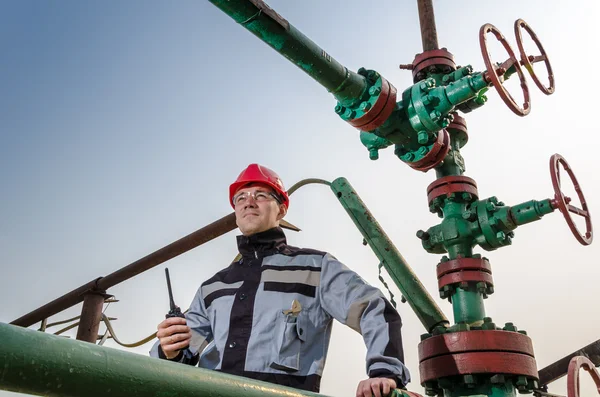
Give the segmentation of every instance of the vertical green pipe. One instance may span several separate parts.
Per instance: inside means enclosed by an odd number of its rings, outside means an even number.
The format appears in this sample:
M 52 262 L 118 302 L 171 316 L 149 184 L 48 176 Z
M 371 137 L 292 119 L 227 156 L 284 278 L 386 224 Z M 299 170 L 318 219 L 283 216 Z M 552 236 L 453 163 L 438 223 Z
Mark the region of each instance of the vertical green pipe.
M 345 178 L 338 178 L 332 182 L 331 188 L 338 198 L 340 202 L 376 255 L 388 272 L 409 304 L 429 333 L 438 325 L 443 325 L 448 323 L 447 319 L 394 245 L 350 184 Z
M 452 302 L 454 318 L 455 323 L 459 323 L 463 322 L 468 324 L 472 324 L 482 322 L 485 315 L 485 309 L 482 296 L 478 291 L 464 290 L 458 287 L 452 297 Z
M 361 98 L 367 87 L 365 78 L 349 70 L 333 58 L 317 45 L 298 30 L 261 0 L 209 0 L 216 6 L 241 25 L 293 63 L 333 94 L 342 105 L 350 105 Z
M 463 174 L 465 166 L 464 161 L 460 153 L 460 147 L 457 141 L 456 137 L 454 133 L 450 132 L 450 142 L 451 148 L 447 155 L 442 163 L 435 167 L 436 178 L 441 178 L 447 176 L 459 176 Z

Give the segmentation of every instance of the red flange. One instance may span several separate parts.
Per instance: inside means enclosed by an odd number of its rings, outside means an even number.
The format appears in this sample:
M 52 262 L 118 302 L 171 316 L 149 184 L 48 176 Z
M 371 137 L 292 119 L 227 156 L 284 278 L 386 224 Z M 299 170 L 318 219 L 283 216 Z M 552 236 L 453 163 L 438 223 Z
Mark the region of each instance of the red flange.
M 448 262 L 442 262 L 437 265 L 437 274 L 438 278 L 443 276 L 449 273 L 461 271 L 479 271 L 491 274 L 491 267 L 488 260 L 484 258 L 476 259 L 478 258 L 457 258 L 457 259 L 446 261 Z
M 486 330 L 475 330 L 442 334 L 423 340 L 418 347 L 420 366 L 421 384 L 444 377 L 469 374 L 508 374 L 539 379 L 531 339 L 526 335 L 510 331 Z
M 523 19 L 518 19 L 515 23 L 514 28 L 518 46 L 521 57 L 521 63 L 528 71 L 538 88 L 546 95 L 551 95 L 555 89 L 555 81 L 551 65 L 547 54 L 538 37 L 528 24 Z M 528 56 L 525 52 L 521 30 L 521 28 L 528 32 L 531 38 L 535 43 L 541 54 L 538 56 Z M 546 88 L 534 72 L 532 63 L 536 63 L 544 60 L 548 75 L 549 86 Z
M 467 133 L 467 127 L 466 120 L 462 117 L 456 112 L 454 112 L 453 114 L 452 112 L 453 119 L 449 126 L 446 128 L 450 129 L 451 128 L 456 129 L 462 132 Z
M 530 96 L 526 80 L 519 61 L 516 57 L 510 45 L 500 31 L 494 26 L 490 24 L 484 24 L 480 30 L 479 37 L 481 50 L 487 70 L 485 74 L 486 80 L 492 83 L 507 106 L 516 114 L 520 116 L 526 116 L 530 111 Z M 519 78 L 524 97 L 523 107 L 519 106 L 511 95 L 503 85 L 503 77 L 507 70 L 514 66 Z M 487 32 L 493 33 L 495 37 L 499 40 L 509 55 L 509 59 L 497 67 L 491 60 L 491 56 L 487 48 Z
M 438 264 L 437 269 L 438 284 L 439 290 L 442 290 L 444 286 L 466 282 L 482 282 L 489 286 L 493 287 L 493 279 L 491 273 L 491 267 L 487 259 L 465 258 L 459 258 Z
M 445 129 L 438 132 L 438 136 L 430 151 L 420 160 L 413 162 L 406 162 L 410 167 L 416 170 L 425 172 L 433 168 L 443 161 L 450 149 L 450 138 L 448 133 Z
M 580 387 L 579 374 L 582 367 L 590 374 L 596 386 L 598 392 L 600 395 L 600 373 L 596 369 L 592 361 L 583 356 L 577 356 L 572 358 L 569 364 L 567 374 L 567 397 L 580 397 L 579 389 Z
M 438 179 L 429 185 L 427 189 L 428 195 L 428 202 L 430 206 L 434 199 L 443 195 L 448 195 L 452 193 L 469 193 L 478 198 L 477 184 L 473 179 L 465 176 L 446 176 Z
M 554 154 L 550 160 L 550 165 L 551 177 L 554 190 L 555 196 L 551 203 L 553 208 L 557 208 L 562 212 L 569 227 L 576 239 L 583 245 L 589 245 L 593 240 L 593 230 L 591 220 L 591 216 L 584 196 L 580 186 L 571 168 L 564 158 L 559 154 Z M 561 190 L 560 173 L 559 163 L 563 165 L 564 169 L 573 183 L 576 192 L 581 203 L 581 209 L 569 204 L 571 200 L 569 197 L 565 197 Z M 581 234 L 574 222 L 570 212 L 584 217 L 586 226 L 586 230 L 585 234 Z
M 435 380 L 444 377 L 472 374 L 504 374 L 520 376 L 525 376 L 538 379 L 538 373 L 535 358 L 528 355 L 518 353 L 489 351 L 490 352 L 473 352 L 453 354 L 435 357 L 424 361 L 419 364 L 419 368 L 422 386 L 426 382 Z
M 416 82 L 422 79 L 417 78 L 417 75 L 428 67 L 433 66 L 450 68 L 452 71 L 456 70 L 456 66 L 453 55 L 443 47 L 442 49 L 432 50 L 426 51 L 420 54 L 417 54 L 412 64 L 413 81 Z M 448 71 L 439 71 L 441 72 L 448 73 Z
M 393 111 L 396 106 L 397 91 L 395 87 L 390 84 L 390 95 L 382 111 L 377 115 L 371 121 L 364 125 L 357 127 L 362 131 L 372 131 L 384 124 L 387 119 L 389 118 Z
M 382 80 L 381 91 L 374 104 L 364 115 L 356 119 L 347 121 L 353 126 L 362 131 L 371 131 L 377 128 L 383 124 L 391 114 L 396 104 L 397 91 L 395 87 L 388 82 L 385 78 L 380 77 Z
M 447 129 L 449 133 L 454 134 L 454 136 L 459 145 L 459 148 L 461 148 L 467 143 L 468 139 L 468 133 L 466 120 L 462 117 L 456 112 L 452 113 L 453 121 L 448 125 Z
M 431 337 L 421 342 L 418 347 L 418 353 L 420 362 L 439 356 L 470 352 L 512 352 L 534 357 L 534 352 L 531 339 L 526 335 L 520 333 L 508 331 L 486 330 L 469 331 L 448 333 Z
M 462 271 L 458 272 L 450 273 L 438 278 L 438 286 L 440 290 L 445 286 L 459 283 L 464 282 L 484 282 L 488 285 L 493 287 L 493 279 L 491 274 L 479 271 Z

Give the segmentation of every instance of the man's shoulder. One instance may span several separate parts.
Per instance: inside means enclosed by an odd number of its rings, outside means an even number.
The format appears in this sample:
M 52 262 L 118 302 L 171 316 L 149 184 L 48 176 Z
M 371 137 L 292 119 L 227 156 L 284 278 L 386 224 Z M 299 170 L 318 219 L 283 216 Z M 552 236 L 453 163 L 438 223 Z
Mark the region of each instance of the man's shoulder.
M 211 277 L 202 283 L 201 286 L 203 286 L 211 284 L 218 281 L 224 281 L 226 277 L 226 275 L 230 273 L 232 269 L 236 262 L 233 262 L 228 266 L 222 269 L 216 273 Z
M 316 256 L 323 257 L 331 254 L 324 251 L 313 249 L 312 248 L 298 247 L 289 245 L 285 245 L 279 252 L 279 254 L 292 257 L 305 255 L 306 256 Z

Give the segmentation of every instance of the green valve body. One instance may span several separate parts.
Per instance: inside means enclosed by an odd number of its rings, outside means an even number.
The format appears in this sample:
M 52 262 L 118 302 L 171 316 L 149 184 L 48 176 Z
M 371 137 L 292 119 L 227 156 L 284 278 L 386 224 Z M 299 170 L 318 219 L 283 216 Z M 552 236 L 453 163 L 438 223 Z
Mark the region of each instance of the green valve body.
M 429 228 L 424 234 L 419 233 L 424 249 L 431 253 L 449 253 L 451 257 L 466 256 L 471 256 L 473 247 L 477 245 L 486 250 L 491 251 L 503 246 L 510 245 L 514 236 L 513 230 L 518 226 L 535 221 L 554 210 L 549 199 L 541 201 L 532 200 L 512 207 L 508 207 L 494 197 L 483 200 L 470 201 L 474 197 L 465 191 L 459 195 L 455 193 L 444 200 L 434 200 L 430 209 L 434 212 L 442 213 L 443 219 L 440 224 Z

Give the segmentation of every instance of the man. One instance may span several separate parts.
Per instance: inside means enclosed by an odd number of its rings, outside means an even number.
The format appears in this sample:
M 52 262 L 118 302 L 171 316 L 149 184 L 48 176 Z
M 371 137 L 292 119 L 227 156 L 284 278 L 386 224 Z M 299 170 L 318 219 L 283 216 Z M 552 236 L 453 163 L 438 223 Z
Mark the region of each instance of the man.
M 250 164 L 230 187 L 229 198 L 235 212 L 237 225 L 242 233 L 237 239 L 240 259 L 202 284 L 193 301 L 185 319 L 175 317 L 164 320 L 158 326 L 156 351 L 151 355 L 196 366 L 202 352 L 210 342 L 214 345 L 213 364 L 201 365 L 232 374 L 318 392 L 331 334 L 332 320 L 335 319 L 361 333 L 367 347 L 366 367 L 369 378 L 358 383 L 356 397 L 382 397 L 395 388 L 405 386 L 410 380 L 409 372 L 403 363 L 400 316 L 381 293 L 328 253 L 289 246 L 278 222 L 286 215 L 289 204 L 288 194 L 277 174 L 263 165 Z

